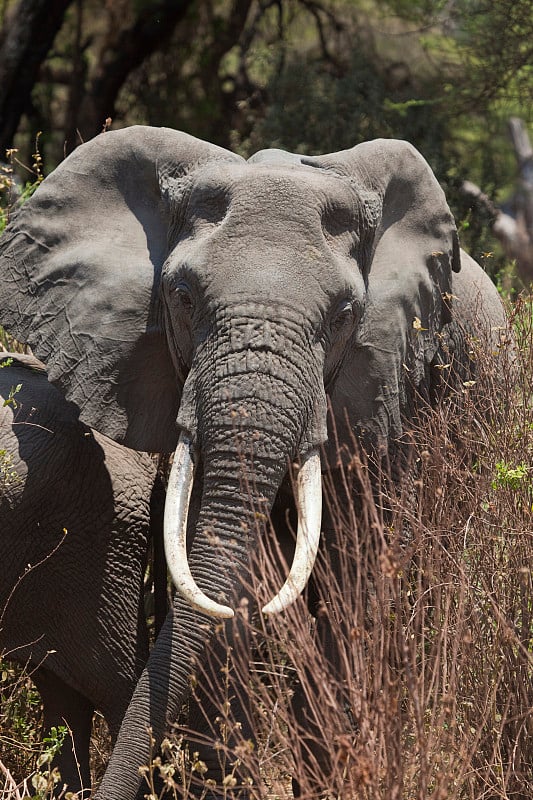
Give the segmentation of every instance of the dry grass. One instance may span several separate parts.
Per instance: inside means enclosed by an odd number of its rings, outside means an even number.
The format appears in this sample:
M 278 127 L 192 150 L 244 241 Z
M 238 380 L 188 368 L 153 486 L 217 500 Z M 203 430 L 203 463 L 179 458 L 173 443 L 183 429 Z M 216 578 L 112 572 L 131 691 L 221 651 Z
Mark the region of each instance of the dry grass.
M 240 609 L 240 636 L 216 669 L 216 687 L 200 668 L 197 683 L 218 702 L 218 713 L 210 717 L 226 780 L 222 792 L 226 797 L 241 797 L 250 782 L 253 797 L 291 798 L 289 775 L 297 778 L 304 798 L 326 796 L 348 800 L 514 800 L 533 797 L 533 422 L 532 417 L 533 333 L 532 304 L 529 298 L 518 303 L 513 316 L 518 338 L 517 362 L 499 382 L 494 355 L 478 352 L 477 384 L 463 387 L 437 410 L 423 414 L 411 433 L 409 480 L 399 484 L 388 481 L 387 472 L 371 467 L 354 443 L 352 461 L 340 471 L 340 480 L 326 488 L 332 526 L 315 571 L 323 602 L 316 622 L 310 619 L 303 600 L 281 616 L 266 620 Z M 209 778 L 194 750 L 177 738 L 166 744 L 163 762 L 156 757 L 147 771 L 148 777 L 162 773 L 171 796 L 187 796 L 192 778 L 207 791 Z M 270 539 L 263 537 L 264 549 L 258 554 L 260 579 L 253 588 L 260 600 L 269 598 L 282 577 L 269 550 Z M 250 716 L 258 740 L 252 749 L 234 714 L 240 696 L 250 698 Z M 2 797 L 14 800 L 18 795 L 7 787 Z M 316 646 L 319 638 L 326 638 L 326 647 Z M 306 708 L 295 717 L 294 708 Z
M 451 800 L 507 800 L 533 797 L 533 423 L 531 419 L 533 362 L 531 302 L 521 300 L 514 313 L 519 342 L 517 361 L 501 379 L 499 359 L 472 343 L 477 358 L 477 383 L 463 386 L 441 406 L 422 415 L 411 435 L 409 479 L 398 485 L 370 464 L 354 443 L 352 460 L 326 494 L 333 525 L 316 569 L 322 602 L 317 622 L 310 620 L 303 600 L 280 617 L 244 621 L 245 634 L 233 642 L 228 662 L 200 672 L 198 681 L 212 681 L 208 693 L 219 698 L 219 716 L 213 719 L 213 736 L 226 759 L 226 796 L 243 796 L 239 773 L 253 783 L 253 797 L 292 797 L 287 775 L 297 778 L 303 797 L 426 800 L 430 797 Z M 272 569 L 275 562 L 263 536 L 264 550 L 259 556 L 261 581 L 253 587 L 260 600 L 268 600 L 287 572 Z M 250 687 L 252 723 L 258 736 L 256 748 L 247 747 L 233 713 L 244 687 Z M 217 687 L 209 674 L 220 672 Z
M 29 347 L 22 345 L 15 339 L 11 336 L 0 326 L 0 353 L 5 352 L 13 352 L 26 353 L 30 352 Z

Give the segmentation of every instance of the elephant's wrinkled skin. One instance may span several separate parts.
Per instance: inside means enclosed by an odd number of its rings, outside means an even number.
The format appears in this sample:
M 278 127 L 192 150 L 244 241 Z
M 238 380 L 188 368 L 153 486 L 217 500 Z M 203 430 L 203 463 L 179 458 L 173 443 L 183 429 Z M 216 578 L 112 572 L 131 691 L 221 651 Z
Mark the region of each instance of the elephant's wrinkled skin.
M 433 366 L 467 362 L 463 323 L 494 344 L 505 319 L 496 291 L 481 269 L 460 251 L 454 222 L 436 178 L 420 154 L 406 142 L 378 139 L 339 153 L 312 157 L 266 150 L 246 161 L 227 151 L 170 129 L 135 127 L 102 135 L 80 147 L 45 182 L 9 226 L 0 243 L 0 319 L 21 341 L 28 341 L 48 366 L 52 378 L 78 406 L 83 419 L 116 440 L 143 450 L 173 450 L 182 431 L 176 494 L 183 499 L 193 461 L 198 465 L 193 493 L 200 501 L 192 514 L 189 561 L 195 603 L 198 587 L 225 612 L 236 604 L 254 535 L 249 492 L 262 509 L 273 507 L 290 459 L 312 460 L 323 445 L 323 470 L 336 459 L 332 424 L 342 450 L 355 434 L 372 447 L 385 448 L 402 433 L 402 422 L 419 400 L 436 399 Z M 151 724 L 156 741 L 162 737 L 167 716 L 174 719 L 188 687 L 191 660 L 202 655 L 213 623 L 178 594 L 130 704 L 98 796 L 107 800 L 128 800 L 139 786 L 136 766 L 148 760 L 147 726 Z M 184 521 L 168 500 L 170 533 Z M 187 571 L 181 563 L 176 572 L 179 583 Z
M 44 729 L 67 723 L 72 731 L 80 771 L 75 765 L 68 738 L 58 762 L 62 778 L 72 790 L 78 790 L 80 778 L 86 788 L 90 787 L 88 750 L 93 710 L 100 709 L 115 737 L 136 683 L 148 656 L 148 638 L 144 606 L 144 577 L 150 533 L 150 505 L 157 511 L 158 487 L 154 463 L 149 456 L 124 448 L 79 422 L 76 408 L 48 382 L 42 364 L 30 356 L 0 354 L 0 364 L 0 494 L 0 652 L 28 667 L 44 701 Z M 12 401 L 2 405 L 16 387 Z

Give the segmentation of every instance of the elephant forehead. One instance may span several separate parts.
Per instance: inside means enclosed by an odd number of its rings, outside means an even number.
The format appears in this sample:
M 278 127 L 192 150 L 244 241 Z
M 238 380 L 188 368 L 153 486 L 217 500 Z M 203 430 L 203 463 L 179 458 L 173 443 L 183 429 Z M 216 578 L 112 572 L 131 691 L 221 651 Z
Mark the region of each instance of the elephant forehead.
M 209 296 L 221 299 L 242 294 L 250 298 L 258 296 L 273 298 L 278 297 L 281 302 L 290 303 L 299 301 L 300 305 L 308 305 L 311 301 L 310 295 L 320 304 L 329 302 L 327 298 L 346 292 L 362 296 L 364 292 L 362 273 L 348 243 L 342 241 L 339 245 L 328 242 L 322 233 L 312 232 L 304 223 L 291 225 L 285 231 L 280 227 L 275 235 L 269 226 L 253 225 L 251 230 L 236 226 L 229 219 L 201 235 L 186 236 L 174 249 L 165 266 L 164 275 L 171 280 L 184 269 L 186 274 L 192 271 Z
M 345 177 L 334 173 L 301 165 L 291 165 L 233 164 L 214 164 L 196 174 L 188 208 L 201 212 L 203 204 L 211 209 L 217 203 L 224 213 L 229 215 L 235 224 L 239 222 L 247 223 L 258 214 L 262 215 L 263 228 L 269 223 L 274 227 L 284 224 L 294 227 L 300 219 L 305 219 L 307 228 L 313 220 L 319 221 L 323 216 L 333 212 L 351 218 L 353 224 L 358 223 L 360 199 L 352 182 Z
M 182 263 L 198 269 L 213 291 L 235 288 L 240 292 L 246 279 L 249 290 L 272 293 L 278 284 L 285 291 L 290 280 L 293 287 L 317 284 L 323 286 L 326 294 L 336 293 L 357 280 L 360 231 L 362 201 L 348 179 L 324 171 L 306 167 L 222 164 L 198 170 L 189 195 L 183 228 L 165 270 L 169 274 Z
M 339 260 L 349 259 L 353 270 L 361 229 L 365 222 L 362 199 L 348 178 L 324 171 L 302 166 L 243 164 L 219 164 L 195 171 L 177 244 L 172 261 L 175 266 L 181 260 L 201 267 L 204 272 L 211 264 L 220 275 L 224 266 L 248 274 L 260 270 L 263 281 L 293 272 L 301 277 L 306 270 L 316 277 L 326 277 L 330 265 L 332 277 L 338 273 Z

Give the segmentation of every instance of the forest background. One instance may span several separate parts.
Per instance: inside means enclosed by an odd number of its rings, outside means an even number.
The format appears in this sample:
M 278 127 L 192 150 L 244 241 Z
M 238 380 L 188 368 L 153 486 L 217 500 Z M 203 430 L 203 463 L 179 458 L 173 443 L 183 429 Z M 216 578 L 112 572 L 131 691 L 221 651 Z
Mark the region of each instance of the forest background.
M 105 129 L 134 124 L 164 125 L 187 132 L 247 156 L 264 147 L 278 147 L 310 154 L 336 151 L 379 136 L 408 139 L 426 156 L 445 190 L 461 230 L 462 242 L 493 276 L 502 271 L 504 259 L 490 230 L 491 209 L 462 191 L 465 179 L 479 186 L 488 198 L 502 204 L 511 195 L 518 172 L 507 129 L 509 117 L 519 116 L 530 126 L 533 120 L 533 8 L 529 0 L 177 0 L 0 0 L 0 154 L 16 147 L 15 166 L 23 181 L 35 179 L 22 165 L 47 173 L 74 147 Z M 33 154 L 39 150 L 37 167 Z

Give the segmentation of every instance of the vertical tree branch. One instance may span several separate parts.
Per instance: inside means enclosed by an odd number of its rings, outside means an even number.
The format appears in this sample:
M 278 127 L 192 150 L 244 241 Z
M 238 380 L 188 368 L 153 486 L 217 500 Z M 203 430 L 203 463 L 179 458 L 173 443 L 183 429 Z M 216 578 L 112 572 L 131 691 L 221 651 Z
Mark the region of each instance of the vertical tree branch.
M 31 96 L 41 65 L 45 59 L 63 22 L 67 9 L 73 0 L 21 0 L 7 14 L 0 42 L 0 157 L 3 157 L 6 149 L 11 146 L 21 118 L 31 106 Z
M 121 30 L 113 48 L 102 53 L 95 69 L 90 78 L 74 124 L 66 131 L 69 150 L 74 146 L 78 131 L 84 140 L 90 138 L 100 132 L 107 117 L 113 117 L 117 97 L 129 74 L 171 37 L 177 24 L 182 20 L 193 3 L 193 0 L 153 0 L 142 4 L 140 12 L 132 25 Z

